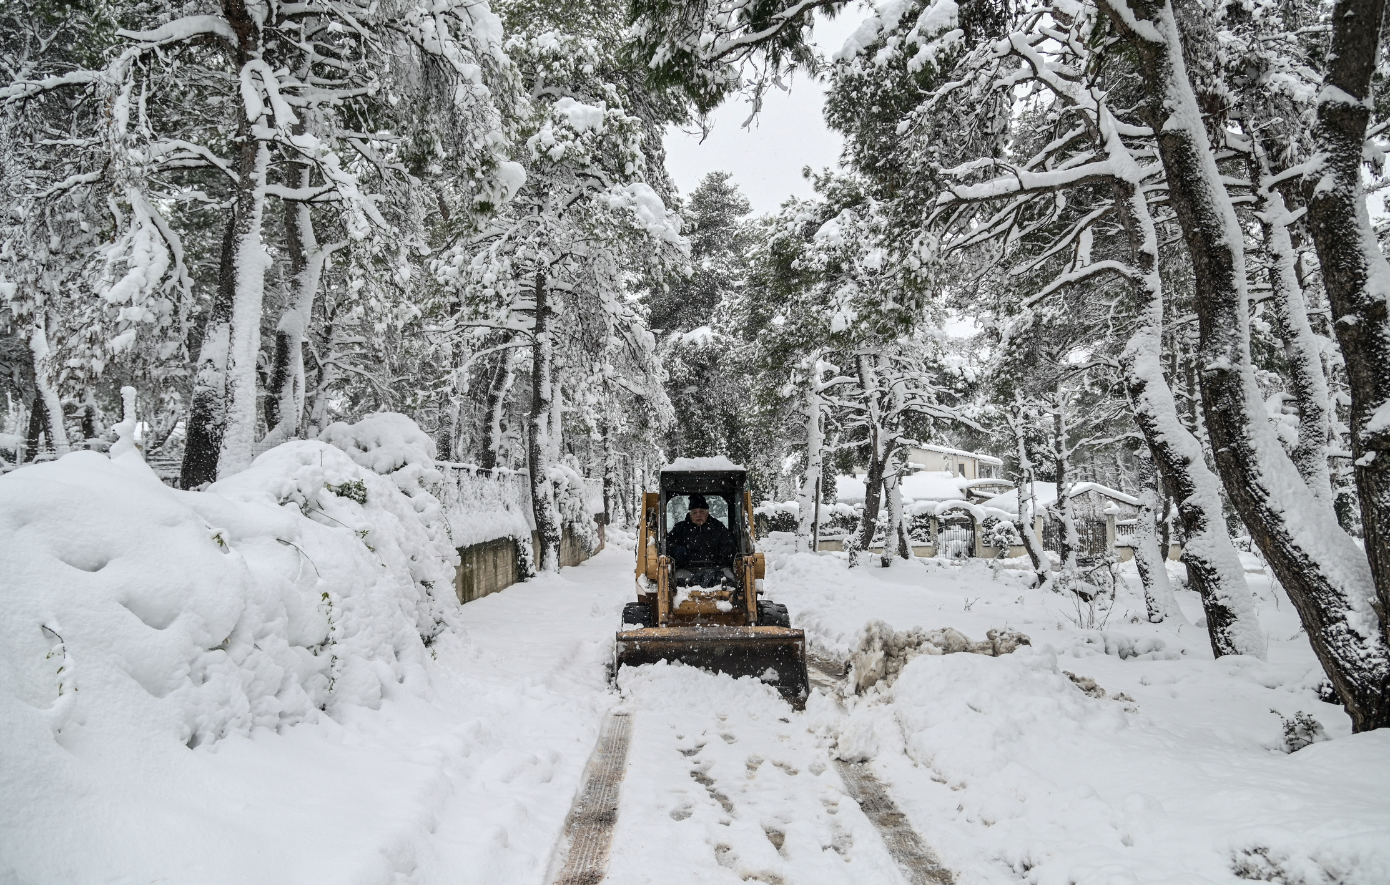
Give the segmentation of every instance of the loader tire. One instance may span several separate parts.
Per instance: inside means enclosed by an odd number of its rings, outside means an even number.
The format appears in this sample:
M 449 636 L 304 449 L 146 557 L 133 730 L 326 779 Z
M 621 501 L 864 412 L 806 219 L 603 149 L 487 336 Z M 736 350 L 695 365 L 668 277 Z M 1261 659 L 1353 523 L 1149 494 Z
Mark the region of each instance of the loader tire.
M 654 620 L 652 608 L 649 604 L 638 602 L 630 602 L 625 605 L 622 616 L 622 625 L 637 625 L 644 628 L 653 626 Z
M 763 600 L 758 600 L 758 625 L 791 628 L 789 613 L 785 605 Z

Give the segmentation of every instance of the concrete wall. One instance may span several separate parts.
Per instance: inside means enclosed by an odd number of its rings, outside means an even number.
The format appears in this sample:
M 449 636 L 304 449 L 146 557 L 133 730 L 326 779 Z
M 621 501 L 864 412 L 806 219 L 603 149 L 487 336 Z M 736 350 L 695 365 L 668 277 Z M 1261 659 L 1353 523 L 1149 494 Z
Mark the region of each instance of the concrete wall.
M 506 588 L 519 581 L 517 544 L 513 538 L 503 538 L 458 549 L 460 560 L 455 579 L 456 593 L 461 604 L 473 601 Z M 561 567 L 571 567 L 579 564 L 591 556 L 568 528 L 563 531 L 560 551 Z M 538 549 L 540 543 L 539 534 L 532 532 L 532 550 Z M 604 546 L 604 527 L 599 525 L 599 550 Z
M 1126 545 L 1116 545 L 1115 550 L 1118 561 L 1125 562 L 1133 559 L 1133 548 Z M 1168 556 L 1169 560 L 1177 561 L 1181 559 L 1182 549 L 1182 544 L 1170 544 Z
M 511 538 L 503 538 L 459 549 L 460 563 L 456 572 L 455 587 L 460 603 L 467 603 L 500 590 L 517 582 L 518 577 L 516 541 Z

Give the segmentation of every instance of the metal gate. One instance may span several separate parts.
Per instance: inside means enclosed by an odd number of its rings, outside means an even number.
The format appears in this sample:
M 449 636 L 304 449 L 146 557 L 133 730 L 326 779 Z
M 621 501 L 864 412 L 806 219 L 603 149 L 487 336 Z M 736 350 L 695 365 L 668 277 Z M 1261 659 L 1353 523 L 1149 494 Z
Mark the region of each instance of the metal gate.
M 1082 560 L 1102 558 L 1108 554 L 1107 533 L 1106 521 L 1104 517 L 1076 516 L 1074 520 L 1078 535 L 1078 557 Z M 1061 556 L 1061 543 L 1062 523 L 1060 519 L 1048 519 L 1044 522 L 1042 541 L 1044 549 Z
M 973 524 L 969 523 L 943 523 L 940 526 L 937 539 L 937 555 L 953 559 L 961 559 L 973 557 L 975 552 L 975 536 Z

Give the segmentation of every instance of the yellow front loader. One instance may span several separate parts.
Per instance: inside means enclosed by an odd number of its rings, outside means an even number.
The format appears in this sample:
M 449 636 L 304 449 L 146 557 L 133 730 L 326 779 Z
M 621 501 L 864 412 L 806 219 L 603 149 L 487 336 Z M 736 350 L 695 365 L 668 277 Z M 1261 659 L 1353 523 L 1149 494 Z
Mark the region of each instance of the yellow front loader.
M 746 471 L 724 459 L 680 459 L 661 470 L 657 492 L 645 492 L 636 555 L 638 598 L 624 607 L 622 628 L 616 636 L 616 668 L 669 660 L 735 676 L 754 676 L 773 686 L 799 709 L 809 692 L 804 631 L 791 628 L 786 607 L 758 597 L 766 563 L 756 548 L 751 493 L 746 490 Z M 689 496 L 697 494 L 708 499 L 710 517 L 723 523 L 735 538 L 735 552 L 729 562 L 686 562 L 679 569 L 666 536 L 686 515 Z

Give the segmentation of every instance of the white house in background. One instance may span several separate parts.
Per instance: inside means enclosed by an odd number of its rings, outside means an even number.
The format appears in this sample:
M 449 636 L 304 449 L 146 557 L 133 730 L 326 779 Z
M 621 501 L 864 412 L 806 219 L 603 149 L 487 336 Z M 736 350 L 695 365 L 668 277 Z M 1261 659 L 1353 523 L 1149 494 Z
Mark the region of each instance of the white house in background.
M 999 478 L 1003 463 L 1000 459 L 983 454 L 934 445 L 911 446 L 907 450 L 907 463 L 924 471 L 947 472 L 969 480 L 995 478 Z
M 927 501 L 936 502 L 967 499 L 970 480 L 946 471 L 923 471 L 903 475 L 901 481 L 902 496 L 905 502 Z M 865 473 L 859 472 L 852 476 L 836 476 L 837 502 L 845 504 L 862 504 L 865 499 Z
M 1080 482 L 1071 486 L 1069 494 L 1078 515 L 1103 516 L 1109 512 L 1126 519 L 1133 518 L 1137 511 L 1138 499 L 1120 491 L 1092 482 Z M 1035 482 L 1033 488 L 1033 501 L 1035 509 L 1040 512 L 1055 504 L 1058 496 L 1057 484 L 1049 482 Z M 1018 513 L 1018 492 L 1015 488 L 982 502 L 982 506 L 1006 512 L 1016 517 Z

